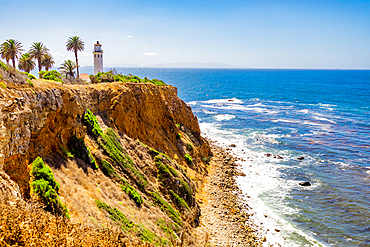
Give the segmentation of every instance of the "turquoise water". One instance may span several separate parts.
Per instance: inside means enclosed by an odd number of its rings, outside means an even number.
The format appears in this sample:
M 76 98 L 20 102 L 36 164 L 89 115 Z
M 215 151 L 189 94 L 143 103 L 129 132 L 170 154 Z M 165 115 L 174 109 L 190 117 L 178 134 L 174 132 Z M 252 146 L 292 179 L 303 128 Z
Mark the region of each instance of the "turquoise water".
M 253 209 L 256 224 L 261 226 L 271 244 L 279 243 L 283 246 L 370 246 L 370 76 L 370 71 L 330 70 L 287 70 L 197 69 L 176 69 L 116 68 L 124 74 L 131 73 L 142 77 L 157 78 L 177 87 L 179 97 L 189 104 L 198 118 L 203 135 L 218 141 L 220 145 L 236 144 L 232 151 L 239 157 L 244 159 L 240 163 L 246 176 L 238 179 L 241 188 L 249 197 L 244 199 Z M 313 185 L 309 187 L 299 186 L 299 182 L 308 181 Z M 279 154 L 283 159 L 272 158 Z M 302 156 L 304 160 L 296 160 Z

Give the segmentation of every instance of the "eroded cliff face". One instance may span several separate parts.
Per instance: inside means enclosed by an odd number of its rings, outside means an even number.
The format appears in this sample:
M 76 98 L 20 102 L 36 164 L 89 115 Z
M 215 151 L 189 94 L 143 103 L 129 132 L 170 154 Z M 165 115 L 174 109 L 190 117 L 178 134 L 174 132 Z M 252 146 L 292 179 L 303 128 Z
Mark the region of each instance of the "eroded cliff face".
M 86 109 L 90 109 L 94 114 L 98 115 L 107 126 L 111 127 L 133 139 L 137 139 L 151 147 L 166 154 L 186 166 L 184 156 L 186 152 L 184 148 L 187 143 L 186 139 L 176 139 L 177 133 L 182 130 L 188 133 L 194 140 L 197 147 L 193 152 L 193 163 L 191 169 L 196 170 L 202 169 L 196 164 L 201 163 L 201 158 L 211 156 L 209 145 L 201 136 L 197 120 L 193 114 L 190 107 L 177 97 L 177 88 L 170 86 L 159 87 L 149 84 L 115 83 L 87 85 L 62 85 L 58 83 L 40 80 L 35 82 L 33 86 L 25 85 L 20 86 L 7 82 L 7 88 L 0 87 L 0 170 L 5 172 L 18 186 L 23 197 L 29 197 L 29 165 L 37 156 L 50 157 L 55 153 L 60 153 L 59 145 L 66 146 L 71 137 L 85 138 L 86 128 L 82 121 Z M 175 124 L 181 124 L 181 130 Z

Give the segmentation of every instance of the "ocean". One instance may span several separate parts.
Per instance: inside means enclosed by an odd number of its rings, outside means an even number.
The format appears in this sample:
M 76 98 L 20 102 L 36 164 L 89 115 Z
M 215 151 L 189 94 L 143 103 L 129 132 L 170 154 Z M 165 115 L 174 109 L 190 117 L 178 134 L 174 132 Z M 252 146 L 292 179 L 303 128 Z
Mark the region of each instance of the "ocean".
M 228 147 L 233 144 L 232 152 L 242 160 L 238 162 L 246 176 L 238 178 L 237 182 L 245 195 L 244 199 L 252 209 L 254 222 L 261 227 L 270 243 L 278 243 L 282 246 L 370 246 L 370 70 L 295 70 L 261 69 L 173 69 L 151 68 L 116 68 L 118 72 L 159 79 L 178 88 L 178 96 L 190 105 L 200 124 L 202 135 L 216 141 L 221 146 Z M 299 182 L 311 182 L 309 187 L 300 186 Z M 91 73 L 91 68 L 82 68 L 81 72 Z

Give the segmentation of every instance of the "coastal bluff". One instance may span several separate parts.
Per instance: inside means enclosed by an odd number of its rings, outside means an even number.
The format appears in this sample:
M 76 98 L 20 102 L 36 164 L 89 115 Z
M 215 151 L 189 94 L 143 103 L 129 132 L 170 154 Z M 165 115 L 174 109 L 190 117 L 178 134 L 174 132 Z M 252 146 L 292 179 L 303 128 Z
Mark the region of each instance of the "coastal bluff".
M 33 238 L 31 224 L 17 230 L 9 226 L 8 232 L 15 231 L 20 236 L 17 243 L 28 247 L 30 241 L 41 246 L 49 241 L 48 237 L 55 227 L 59 233 L 52 240 L 63 244 L 70 241 L 66 246 L 74 246 L 73 241 L 89 246 L 121 246 L 123 239 L 125 244 L 138 244 L 131 246 L 171 245 L 198 246 L 202 237 L 195 236 L 192 229 L 198 226 L 201 213 L 196 194 L 202 180 L 207 174 L 207 167 L 212 154 L 209 143 L 201 136 L 197 119 L 185 102 L 177 97 L 177 89 L 172 86 L 157 86 L 152 84 L 121 82 L 78 85 L 74 85 L 39 79 L 30 81 L 22 75 L 8 75 L 5 70 L 0 69 L 0 179 L 2 223 L 7 214 L 11 215 L 13 203 L 17 205 L 18 214 L 26 217 L 37 217 L 39 224 L 44 219 L 48 221 L 49 229 Z M 50 168 L 52 179 L 55 183 L 55 200 L 65 207 L 69 220 L 65 220 L 63 226 L 58 225 L 60 220 L 52 203 L 45 204 L 46 199 L 35 186 L 36 176 L 35 170 L 36 164 L 46 171 Z M 34 204 L 42 208 L 43 202 L 46 210 L 35 211 L 38 215 L 31 216 L 26 208 Z M 83 226 L 89 237 L 83 238 L 72 231 L 77 226 Z M 3 240 L 13 244 L 14 239 L 5 233 Z M 21 231 L 29 231 L 29 236 Z M 10 220 L 17 221 L 21 216 Z

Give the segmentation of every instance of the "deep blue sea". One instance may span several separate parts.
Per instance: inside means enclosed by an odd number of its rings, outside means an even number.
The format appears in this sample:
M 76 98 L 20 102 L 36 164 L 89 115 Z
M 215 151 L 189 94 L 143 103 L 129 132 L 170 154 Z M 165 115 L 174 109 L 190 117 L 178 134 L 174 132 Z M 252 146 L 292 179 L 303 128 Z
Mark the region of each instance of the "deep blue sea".
M 116 68 L 120 73 L 160 79 L 178 88 L 178 96 L 190 105 L 194 113 L 198 118 L 203 135 L 217 141 L 222 146 L 236 145 L 232 152 L 245 161 L 239 161 L 246 176 L 237 180 L 246 196 L 245 200 L 252 209 L 254 223 L 261 227 L 269 242 L 275 245 L 279 242 L 283 246 L 370 246 L 370 71 L 360 70 L 280 70 L 258 69 L 182 69 Z M 308 180 L 313 186 L 303 187 L 298 184 Z M 305 157 L 300 162 L 297 157 Z M 279 155 L 284 159 L 273 158 Z

